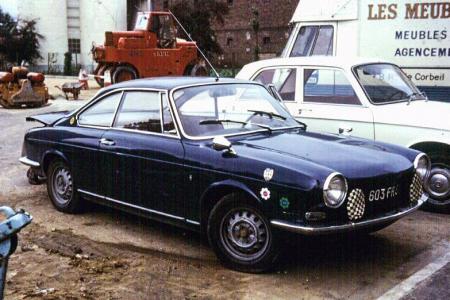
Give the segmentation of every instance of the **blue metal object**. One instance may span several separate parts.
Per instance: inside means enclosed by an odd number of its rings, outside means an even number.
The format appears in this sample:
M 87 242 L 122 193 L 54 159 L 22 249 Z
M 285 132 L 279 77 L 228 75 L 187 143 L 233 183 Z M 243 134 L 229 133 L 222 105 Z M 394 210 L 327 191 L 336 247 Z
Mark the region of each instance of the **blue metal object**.
M 3 300 L 3 295 L 7 269 L 9 256 L 16 251 L 17 244 L 18 240 L 17 235 L 18 232 L 32 221 L 32 216 L 31 216 L 23 210 L 15 211 L 11 208 L 6 206 L 0 206 L 0 213 L 6 218 L 0 225 L 0 300 Z

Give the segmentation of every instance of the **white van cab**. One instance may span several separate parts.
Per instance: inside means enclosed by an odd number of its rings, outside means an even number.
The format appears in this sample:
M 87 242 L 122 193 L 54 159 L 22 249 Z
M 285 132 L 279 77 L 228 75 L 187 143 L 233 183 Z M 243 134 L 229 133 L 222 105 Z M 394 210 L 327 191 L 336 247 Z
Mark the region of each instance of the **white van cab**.
M 367 0 L 300 0 L 291 20 L 292 29 L 289 39 L 281 57 L 293 57 L 322 55 L 376 57 L 392 62 L 400 66 L 407 75 L 419 88 L 427 94 L 429 99 L 450 102 L 450 2 L 442 0 L 425 1 L 415 0 L 393 0 L 389 1 Z
M 373 59 L 315 56 L 311 57 L 282 58 L 258 61 L 247 65 L 237 74 L 237 78 L 254 80 L 262 83 L 275 85 L 285 105 L 294 116 L 308 125 L 308 129 L 314 131 L 324 131 L 338 134 L 351 135 L 397 144 L 425 152 L 431 157 L 432 167 L 425 187 L 430 195 L 428 207 L 438 211 L 450 211 L 450 103 L 430 101 L 417 88 L 398 66 L 381 60 Z

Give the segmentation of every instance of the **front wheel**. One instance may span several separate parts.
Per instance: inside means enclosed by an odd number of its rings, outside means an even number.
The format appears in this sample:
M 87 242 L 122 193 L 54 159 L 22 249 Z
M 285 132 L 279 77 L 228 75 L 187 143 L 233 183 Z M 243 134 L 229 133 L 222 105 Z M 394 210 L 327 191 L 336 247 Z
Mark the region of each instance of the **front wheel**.
M 433 152 L 429 152 L 428 154 L 430 157 L 432 164 L 430 174 L 427 180 L 427 184 L 425 185 L 425 189 L 430 196 L 428 200 L 424 205 L 424 209 L 435 212 L 444 213 L 450 213 L 450 160 L 445 153 Z
M 71 171 L 67 164 L 60 160 L 54 160 L 50 165 L 47 173 L 47 187 L 48 193 L 53 205 L 59 211 L 66 213 L 77 213 L 81 211 L 82 207 L 82 200 L 79 196 L 75 189 L 74 182 Z
M 207 231 L 209 242 L 219 259 L 225 266 L 238 271 L 253 273 L 258 273 L 266 271 L 273 267 L 279 253 L 278 240 L 270 226 L 268 219 L 264 215 L 257 207 L 240 195 L 234 194 L 230 194 L 222 199 L 213 209 L 209 217 Z

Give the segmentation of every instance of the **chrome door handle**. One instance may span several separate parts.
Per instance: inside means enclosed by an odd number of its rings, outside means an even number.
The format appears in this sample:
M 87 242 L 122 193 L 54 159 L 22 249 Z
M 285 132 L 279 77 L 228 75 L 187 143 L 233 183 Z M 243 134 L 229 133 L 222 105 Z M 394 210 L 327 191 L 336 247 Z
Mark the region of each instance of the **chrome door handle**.
M 115 142 L 111 140 L 103 138 L 100 140 L 100 144 L 108 146 L 112 146 L 115 145 Z
M 351 127 L 345 127 L 343 126 L 339 128 L 339 134 L 347 135 L 351 135 L 350 134 L 353 130 L 353 128 Z

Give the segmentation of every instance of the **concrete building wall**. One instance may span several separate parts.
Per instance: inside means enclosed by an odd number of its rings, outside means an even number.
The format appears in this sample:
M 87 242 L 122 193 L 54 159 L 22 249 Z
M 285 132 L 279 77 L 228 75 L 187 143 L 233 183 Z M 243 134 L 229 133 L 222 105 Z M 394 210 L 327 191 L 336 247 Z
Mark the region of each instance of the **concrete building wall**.
M 37 31 L 43 35 L 44 39 L 40 41 L 40 51 L 43 59 L 38 62 L 40 69 L 47 68 L 49 56 L 52 53 L 62 53 L 62 54 L 52 58 L 50 63 L 57 65 L 62 65 L 64 58 L 63 53 L 67 51 L 67 16 L 66 1 L 56 0 L 42 0 L 38 1 L 32 0 L 0 0 L 0 7 L 6 12 L 10 13 L 13 17 L 21 19 L 37 19 Z
M 105 34 L 106 31 L 119 31 L 127 29 L 127 0 L 80 0 L 81 45 L 81 63 L 90 70 L 93 66 L 94 62 L 90 53 L 92 47 L 92 43 L 100 44 L 104 44 Z
M 49 65 L 54 70 L 62 71 L 64 62 L 64 53 L 68 51 L 68 39 L 80 39 L 80 53 L 73 57 L 73 63 L 77 62 L 90 71 L 93 67 L 93 61 L 90 55 L 90 50 L 93 42 L 101 45 L 104 41 L 105 31 L 127 30 L 127 0 L 0 0 L 0 7 L 6 12 L 10 13 L 13 17 L 27 19 L 37 19 L 37 31 L 45 37 L 41 42 L 40 52 L 43 58 L 37 64 L 34 68 L 43 71 L 47 71 Z

